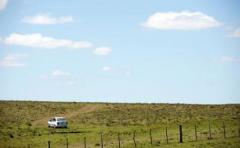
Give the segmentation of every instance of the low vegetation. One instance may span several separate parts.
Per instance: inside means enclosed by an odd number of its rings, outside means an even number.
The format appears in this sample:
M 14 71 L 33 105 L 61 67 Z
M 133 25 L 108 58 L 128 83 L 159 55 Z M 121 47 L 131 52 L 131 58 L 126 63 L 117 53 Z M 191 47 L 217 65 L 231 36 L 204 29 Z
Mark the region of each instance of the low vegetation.
M 66 102 L 42 102 L 20 101 L 0 101 L 0 147 L 6 148 L 11 147 L 47 147 L 50 140 L 52 148 L 66 147 L 67 143 L 69 147 L 84 147 L 84 136 L 86 140 L 87 147 L 101 147 L 101 132 L 103 137 L 103 143 L 104 147 L 118 147 L 119 143 L 118 138 L 119 133 L 120 145 L 125 148 L 138 147 L 201 147 L 240 147 L 240 128 L 240 104 L 218 105 L 199 105 L 177 104 L 125 104 L 103 103 L 88 103 Z M 67 118 L 70 126 L 66 129 L 49 129 L 47 126 L 47 120 L 54 116 L 63 116 Z M 179 125 L 183 125 L 183 143 L 179 144 Z M 195 125 L 197 129 L 197 140 L 195 133 Z M 166 140 L 166 127 L 167 129 L 168 138 Z M 151 129 L 152 144 L 150 138 L 150 131 Z M 133 137 L 135 131 L 135 145 Z M 223 124 L 225 127 L 225 137 L 224 132 Z M 211 133 L 209 133 L 209 124 L 210 128 Z

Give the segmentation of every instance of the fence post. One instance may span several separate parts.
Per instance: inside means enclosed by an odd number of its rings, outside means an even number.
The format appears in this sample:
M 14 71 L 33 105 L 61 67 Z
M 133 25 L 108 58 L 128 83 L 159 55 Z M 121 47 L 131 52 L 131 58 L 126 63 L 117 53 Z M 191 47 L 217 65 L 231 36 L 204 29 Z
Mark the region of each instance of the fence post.
M 119 132 L 118 135 L 118 147 L 121 148 L 121 147 L 120 134 Z
M 211 129 L 210 120 L 209 122 L 209 140 L 213 139 L 212 138 Z
M 240 138 L 240 124 L 238 127 L 238 135 Z
M 166 136 L 166 141 L 168 145 L 168 130 L 166 126 L 165 132 Z
M 66 138 L 66 148 L 68 148 L 68 138 Z
M 179 143 L 183 143 L 183 136 L 182 129 L 182 125 L 179 125 Z
M 198 140 L 197 133 L 197 125 L 195 123 L 195 140 L 197 141 Z
M 226 139 L 226 134 L 225 123 L 223 121 L 223 129 L 224 139 Z
M 152 143 L 152 132 L 151 128 L 149 132 L 150 136 L 150 143 L 152 146 L 153 141 Z
M 49 139 L 48 144 L 48 148 L 51 148 L 51 143 Z
M 101 148 L 103 148 L 103 135 L 101 131 Z
M 28 148 L 30 148 L 30 144 L 28 144 Z
M 134 146 L 136 147 L 137 146 L 135 138 L 136 134 L 136 131 L 134 131 L 133 134 L 133 138 Z
M 84 137 L 84 148 L 86 148 L 86 137 Z

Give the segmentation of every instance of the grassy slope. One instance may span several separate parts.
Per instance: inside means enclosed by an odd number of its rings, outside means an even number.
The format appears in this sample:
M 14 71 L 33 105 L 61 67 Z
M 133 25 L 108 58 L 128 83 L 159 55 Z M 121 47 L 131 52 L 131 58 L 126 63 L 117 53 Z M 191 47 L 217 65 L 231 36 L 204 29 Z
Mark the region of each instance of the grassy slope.
M 0 147 L 9 147 L 7 146 L 23 147 L 30 143 L 34 147 L 47 147 L 47 141 L 51 139 L 53 147 L 63 147 L 66 142 L 66 137 L 68 137 L 71 147 L 75 147 L 82 146 L 83 136 L 87 137 L 88 146 L 97 147 L 100 143 L 99 133 L 104 132 L 104 142 L 107 147 L 117 147 L 117 133 L 120 133 L 122 144 L 126 147 L 133 147 L 132 135 L 134 130 L 136 130 L 136 138 L 138 147 L 150 147 L 149 140 L 149 129 L 152 128 L 153 144 L 156 148 L 160 145 L 166 147 L 227 147 L 240 147 L 238 135 L 238 128 L 240 120 L 240 105 L 195 105 L 173 104 L 119 104 L 97 103 L 67 103 L 45 102 L 30 102 L 0 101 Z M 68 120 L 70 125 L 68 129 L 48 129 L 46 124 L 48 119 L 53 116 L 65 116 Z M 182 124 L 184 132 L 184 144 L 178 144 L 178 124 Z M 213 140 L 207 140 L 208 134 L 208 126 L 209 120 L 211 124 Z M 227 139 L 223 139 L 222 132 L 222 123 L 225 122 L 227 133 Z M 194 142 L 194 125 L 196 124 L 198 128 L 198 142 Z M 168 127 L 169 140 L 170 144 L 166 144 L 165 131 L 165 127 Z M 81 132 L 77 134 L 58 134 L 54 132 L 77 132 Z

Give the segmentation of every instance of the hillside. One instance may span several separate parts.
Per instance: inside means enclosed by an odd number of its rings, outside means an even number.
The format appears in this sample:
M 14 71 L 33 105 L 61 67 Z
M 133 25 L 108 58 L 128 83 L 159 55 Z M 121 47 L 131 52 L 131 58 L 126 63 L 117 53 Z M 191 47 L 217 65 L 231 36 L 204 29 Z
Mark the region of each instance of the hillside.
M 106 134 L 105 136 L 110 136 L 108 141 L 111 141 L 111 137 L 118 132 L 129 136 L 135 130 L 138 132 L 146 133 L 150 129 L 154 129 L 153 134 L 158 136 L 159 140 L 155 140 L 155 145 L 158 146 L 157 142 L 159 141 L 163 142 L 165 138 L 159 138 L 163 135 L 165 127 L 168 127 L 170 135 L 172 134 L 174 138 L 172 138 L 173 143 L 177 144 L 177 126 L 181 124 L 186 129 L 192 129 L 194 125 L 198 125 L 203 131 L 198 133 L 204 138 L 208 136 L 208 126 L 210 122 L 213 129 L 213 136 L 220 137 L 222 131 L 221 129 L 223 122 L 225 123 L 227 128 L 229 137 L 237 137 L 240 115 L 240 104 L 224 105 L 199 105 L 177 104 L 122 104 L 100 103 L 87 103 L 65 102 L 41 102 L 19 101 L 1 101 L 0 104 L 0 141 L 1 147 L 8 147 L 10 141 L 13 146 L 18 147 L 29 144 L 29 143 L 35 147 L 45 147 L 44 144 L 50 139 L 56 140 L 56 145 L 60 145 L 64 134 L 57 134 L 58 132 L 69 133 L 68 136 L 72 138 L 69 140 L 70 146 L 74 147 L 81 143 L 83 136 L 89 137 L 91 139 L 90 145 L 97 147 L 99 146 L 99 141 L 96 137 L 99 139 L 99 133 L 102 132 Z M 69 122 L 69 129 L 53 129 L 49 130 L 47 127 L 47 120 L 53 116 L 63 116 L 67 118 Z M 240 146 L 239 140 L 234 138 L 229 141 L 233 146 Z M 146 143 L 147 140 L 143 136 L 139 136 L 139 143 Z M 131 143 L 127 137 L 126 140 L 125 145 L 131 147 Z M 222 141 L 217 138 L 216 145 L 222 145 Z M 80 134 L 69 134 L 75 132 Z M 192 136 L 190 136 L 190 141 L 192 141 Z M 166 147 L 170 145 L 165 145 Z

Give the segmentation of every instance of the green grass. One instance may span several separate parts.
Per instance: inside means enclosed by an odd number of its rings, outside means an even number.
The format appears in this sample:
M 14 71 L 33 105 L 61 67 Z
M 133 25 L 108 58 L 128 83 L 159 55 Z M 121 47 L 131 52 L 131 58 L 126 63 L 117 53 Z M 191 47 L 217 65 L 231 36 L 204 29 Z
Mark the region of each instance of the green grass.
M 240 104 L 224 105 L 198 105 L 176 104 L 120 104 L 98 103 L 54 102 L 41 102 L 19 101 L 0 101 L 0 148 L 17 147 L 27 147 L 28 143 L 32 147 L 47 147 L 47 142 L 51 140 L 51 146 L 57 148 L 66 147 L 66 139 L 68 139 L 69 147 L 83 147 L 83 138 L 87 137 L 87 147 L 100 147 L 100 133 L 103 133 L 104 147 L 118 147 L 118 139 L 117 134 L 120 133 L 121 145 L 125 148 L 129 148 L 134 147 L 133 138 L 133 132 L 136 131 L 136 139 L 137 147 L 142 147 L 146 148 L 151 147 L 194 147 L 198 148 L 211 147 L 240 147 L 239 129 L 240 121 Z M 53 116 L 63 116 L 67 118 L 69 122 L 69 129 L 51 129 L 47 128 L 47 119 Z M 178 125 L 183 125 L 183 137 L 184 143 L 178 144 Z M 210 122 L 213 139 L 209 140 L 209 133 L 208 128 Z M 197 126 L 198 141 L 195 141 L 194 126 Z M 150 144 L 149 132 L 150 128 L 152 130 L 153 144 Z M 224 139 L 223 132 L 223 121 L 226 126 L 226 139 Z M 168 145 L 166 142 L 166 126 L 168 130 Z

